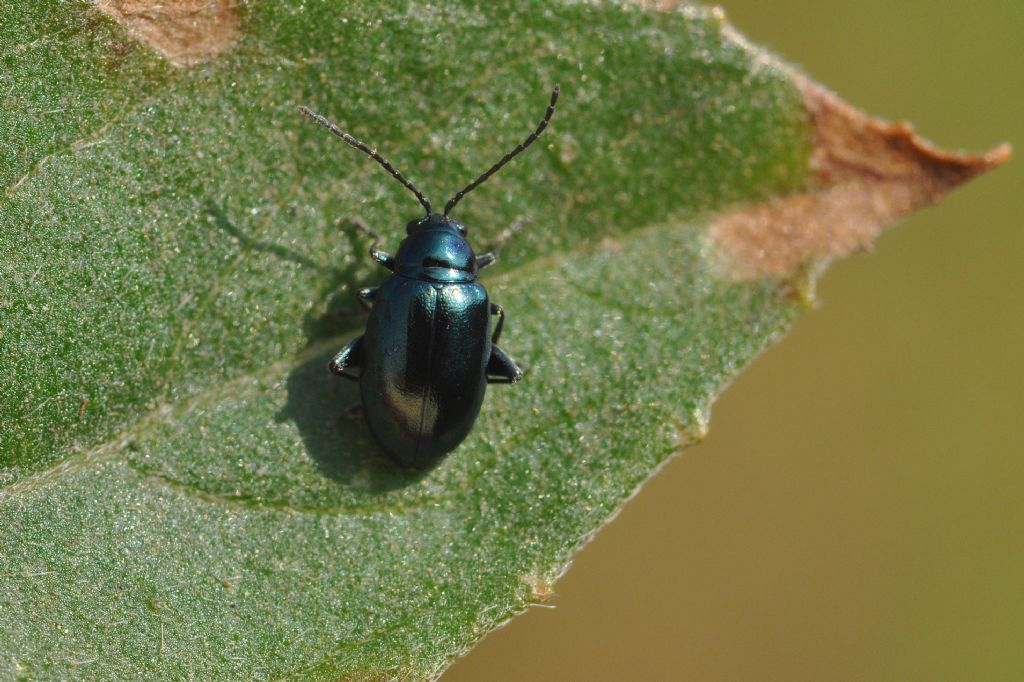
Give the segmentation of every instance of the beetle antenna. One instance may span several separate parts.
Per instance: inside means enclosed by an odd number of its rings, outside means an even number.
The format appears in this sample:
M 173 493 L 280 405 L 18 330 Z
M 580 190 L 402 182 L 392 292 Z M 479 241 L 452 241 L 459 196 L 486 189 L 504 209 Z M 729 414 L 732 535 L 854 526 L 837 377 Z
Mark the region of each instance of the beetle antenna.
M 407 179 L 382 156 L 374 149 L 345 132 L 322 116 L 303 106 L 299 106 L 299 111 L 327 129 L 332 133 L 342 139 L 351 146 L 363 152 L 378 163 L 409 190 L 413 192 L 429 216 L 433 210 L 429 200 Z
M 549 104 L 542 120 L 534 132 L 530 134 L 527 138 L 488 170 L 450 199 L 445 206 L 444 215 L 447 215 L 464 196 L 480 185 L 520 153 L 536 141 L 546 128 L 553 115 L 560 90 L 557 85 L 552 91 Z

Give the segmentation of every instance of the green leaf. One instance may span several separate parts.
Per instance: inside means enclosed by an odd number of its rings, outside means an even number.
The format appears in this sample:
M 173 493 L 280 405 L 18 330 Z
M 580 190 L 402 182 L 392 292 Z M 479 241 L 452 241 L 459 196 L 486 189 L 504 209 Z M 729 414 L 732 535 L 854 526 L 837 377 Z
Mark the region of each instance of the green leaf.
M 106 0 L 92 4 L 22 3 L 0 9 L 3 76 L 0 242 L 0 669 L 15 678 L 320 679 L 430 678 L 490 629 L 547 595 L 572 554 L 664 460 L 704 432 L 711 402 L 740 368 L 788 327 L 801 310 L 820 264 L 867 242 L 881 224 L 1006 158 L 1002 149 L 983 157 L 951 157 L 922 146 L 908 131 L 858 119 L 790 69 L 744 43 L 715 12 L 691 9 L 661 12 L 612 5 L 535 3 L 515 10 L 467 3 L 210 3 L 183 19 L 157 2 L 147 15 Z M 411 195 L 373 163 L 297 114 L 307 104 L 377 148 L 439 204 L 520 141 L 535 124 L 553 84 L 563 87 L 559 110 L 541 142 L 461 203 L 457 211 L 479 248 L 515 222 L 523 225 L 482 280 L 510 316 L 503 347 L 529 369 L 523 384 L 493 387 L 472 435 L 430 472 L 402 472 L 383 459 L 360 422 L 342 417 L 358 391 L 326 374 L 325 361 L 362 325 L 358 315 L 337 315 L 358 288 L 382 279 L 348 220 L 358 217 L 382 233 L 392 251 L 418 209 Z M 913 173 L 901 166 L 823 173 L 852 165 L 834 150 L 860 150 L 869 164 L 886 157 L 874 140 L 903 140 Z M 846 137 L 821 123 L 838 119 Z

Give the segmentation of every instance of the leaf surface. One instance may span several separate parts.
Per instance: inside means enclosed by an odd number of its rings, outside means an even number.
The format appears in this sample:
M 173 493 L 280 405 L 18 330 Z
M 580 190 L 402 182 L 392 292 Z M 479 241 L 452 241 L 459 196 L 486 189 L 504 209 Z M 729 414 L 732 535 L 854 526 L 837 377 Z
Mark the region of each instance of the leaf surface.
M 958 181 L 1005 160 L 1005 150 L 974 158 L 923 152 L 893 187 L 957 176 L 873 213 L 836 209 L 828 193 L 858 183 L 857 204 L 877 206 L 876 170 L 822 174 L 823 114 L 840 106 L 798 75 L 742 41 L 715 12 L 690 9 L 663 12 L 611 5 L 539 3 L 515 10 L 469 4 L 204 3 L 215 10 L 180 28 L 180 16 L 141 12 L 146 3 L 102 2 L 96 6 L 41 2 L 0 8 L 6 95 L 0 123 L 7 137 L 0 166 L 0 316 L 0 653 L 14 678 L 429 679 L 492 627 L 546 596 L 571 556 L 666 458 L 703 434 L 714 395 L 803 310 L 787 289 L 805 291 L 813 266 L 851 249 L 792 248 L 784 233 L 749 251 L 755 237 L 791 221 L 793 201 L 811 225 L 824 224 L 816 201 L 860 226 L 877 225 L 933 200 Z M 370 161 L 297 115 L 300 103 L 316 109 L 380 150 L 438 205 L 526 136 L 556 82 L 564 92 L 552 126 L 540 143 L 463 201 L 457 209 L 479 251 L 510 224 L 524 224 L 482 280 L 510 317 L 501 345 L 529 369 L 526 382 L 492 388 L 470 438 L 437 468 L 418 474 L 397 470 L 381 458 L 361 422 L 342 417 L 358 391 L 325 373 L 326 360 L 361 327 L 351 305 L 354 290 L 382 279 L 348 220 L 359 217 L 383 234 L 392 252 L 417 208 L 413 197 Z M 184 31 L 189 45 L 210 45 L 208 55 L 184 50 L 173 40 Z M 911 157 L 924 147 L 907 131 Z

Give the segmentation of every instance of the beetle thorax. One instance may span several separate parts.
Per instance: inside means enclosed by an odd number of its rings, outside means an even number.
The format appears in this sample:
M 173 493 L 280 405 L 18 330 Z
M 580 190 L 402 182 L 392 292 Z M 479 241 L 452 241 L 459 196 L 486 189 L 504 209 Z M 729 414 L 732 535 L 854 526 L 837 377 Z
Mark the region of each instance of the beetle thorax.
M 453 224 L 436 224 L 422 226 L 414 230 L 402 242 L 396 255 L 398 267 L 397 272 L 402 276 L 439 282 L 470 282 L 475 281 L 477 273 L 476 257 L 462 232 Z

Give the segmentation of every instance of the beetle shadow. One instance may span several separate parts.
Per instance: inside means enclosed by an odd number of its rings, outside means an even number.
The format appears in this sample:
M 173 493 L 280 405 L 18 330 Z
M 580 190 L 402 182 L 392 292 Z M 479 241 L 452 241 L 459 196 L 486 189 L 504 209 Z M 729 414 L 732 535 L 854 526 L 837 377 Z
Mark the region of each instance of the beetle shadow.
M 277 416 L 278 421 L 292 421 L 296 424 L 308 454 L 325 476 L 349 487 L 371 493 L 392 490 L 414 484 L 428 474 L 429 470 L 413 470 L 400 468 L 391 462 L 375 443 L 361 414 L 349 415 L 349 408 L 359 403 L 358 384 L 332 375 L 326 367 L 335 352 L 324 352 L 304 362 L 291 371 L 287 380 L 287 402 Z
M 360 324 L 366 314 L 364 309 L 355 302 L 354 290 L 351 286 L 359 267 L 356 261 L 345 267 L 335 267 L 326 265 L 283 245 L 259 240 L 249 235 L 227 216 L 222 207 L 210 202 L 205 205 L 205 212 L 214 225 L 235 239 L 242 249 L 266 254 L 317 272 L 323 282 L 315 296 L 316 300 L 326 300 L 326 305 L 315 310 L 311 308 L 306 314 L 303 321 L 303 331 L 309 345 L 350 332 Z M 354 237 L 357 233 L 354 223 L 341 221 L 340 228 Z
M 429 469 L 407 470 L 394 465 L 374 442 L 361 415 L 348 416 L 350 407 L 359 403 L 358 384 L 340 379 L 329 372 L 326 366 L 337 350 L 320 353 L 296 366 L 287 377 L 287 402 L 277 415 L 277 421 L 294 421 L 308 453 L 324 476 L 352 489 L 369 493 L 382 492 L 407 486 L 420 480 L 429 473 Z M 356 263 L 346 267 L 330 267 L 287 247 L 253 238 L 227 216 L 222 208 L 209 202 L 204 209 L 212 223 L 236 240 L 243 250 L 269 254 L 282 260 L 316 271 L 323 281 L 316 299 L 327 301 L 322 314 L 309 311 L 302 322 L 308 345 L 349 334 L 364 325 L 366 312 L 356 304 L 350 286 L 359 267 Z M 357 233 L 354 224 L 342 221 L 342 228 Z

